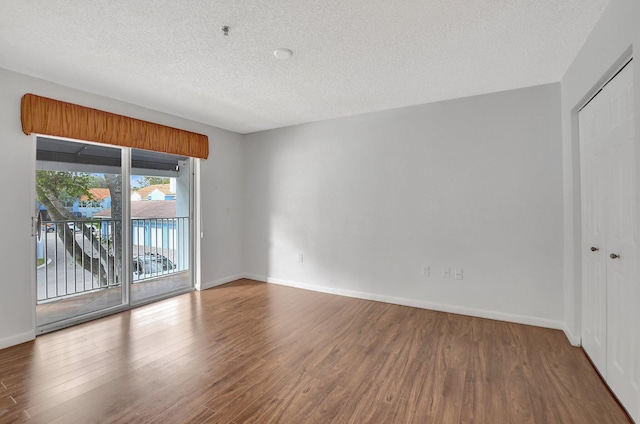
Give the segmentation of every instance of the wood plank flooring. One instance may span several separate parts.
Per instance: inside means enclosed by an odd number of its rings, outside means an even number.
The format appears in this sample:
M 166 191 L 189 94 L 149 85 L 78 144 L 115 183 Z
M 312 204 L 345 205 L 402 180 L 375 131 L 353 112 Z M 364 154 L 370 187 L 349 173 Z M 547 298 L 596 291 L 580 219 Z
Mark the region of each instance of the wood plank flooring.
M 191 293 L 39 337 L 34 341 L 0 351 L 0 423 L 28 422 L 37 423 L 373 423 L 630 423 L 581 350 L 571 347 L 561 331 L 552 330 L 342 297 L 244 280 L 208 290 Z

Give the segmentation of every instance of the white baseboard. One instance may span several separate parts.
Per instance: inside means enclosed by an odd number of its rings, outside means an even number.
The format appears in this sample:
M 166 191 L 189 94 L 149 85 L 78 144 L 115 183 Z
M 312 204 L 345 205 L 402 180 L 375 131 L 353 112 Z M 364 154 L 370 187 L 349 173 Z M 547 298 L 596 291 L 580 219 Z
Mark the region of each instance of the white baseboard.
M 35 338 L 35 331 L 29 331 L 24 333 L 23 333 L 4 338 L 0 339 L 0 349 L 2 349 L 23 343 L 34 340 Z
M 235 274 L 237 275 L 228 276 L 211 282 L 201 283 L 199 290 L 204 290 L 218 286 L 224 284 L 235 281 L 239 279 L 245 278 L 243 274 Z
M 243 277 L 249 279 L 291 287 L 361 299 L 370 300 L 437 311 L 490 319 L 534 326 L 560 330 L 564 330 L 564 323 L 560 321 L 530 316 L 491 311 L 425 301 L 361 292 L 307 284 L 252 274 L 244 274 Z M 574 340 L 569 338 L 572 345 Z
M 581 337 L 577 336 L 574 335 L 564 323 L 562 330 L 563 330 L 571 345 L 576 347 L 580 347 L 581 345 Z

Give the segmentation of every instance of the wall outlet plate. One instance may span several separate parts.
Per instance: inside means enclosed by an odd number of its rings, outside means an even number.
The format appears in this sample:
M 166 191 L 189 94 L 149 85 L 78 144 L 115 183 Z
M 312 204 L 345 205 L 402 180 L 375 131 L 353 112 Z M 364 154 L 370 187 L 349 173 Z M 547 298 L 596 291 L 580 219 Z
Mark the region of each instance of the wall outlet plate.
M 450 279 L 450 268 L 448 267 L 443 267 L 442 270 L 442 278 L 445 279 Z

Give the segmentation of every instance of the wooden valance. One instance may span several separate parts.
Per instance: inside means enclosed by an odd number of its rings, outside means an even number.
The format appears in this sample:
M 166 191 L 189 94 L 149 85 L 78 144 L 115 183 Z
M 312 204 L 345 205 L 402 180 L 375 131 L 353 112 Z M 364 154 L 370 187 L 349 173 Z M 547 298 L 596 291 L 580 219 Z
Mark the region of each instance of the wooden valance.
M 34 133 L 45 135 L 56 136 L 120 146 L 161 152 L 204 159 L 208 158 L 208 136 L 99 110 L 39 96 L 32 94 L 25 94 L 21 101 L 21 118 L 23 132 L 28 135 Z

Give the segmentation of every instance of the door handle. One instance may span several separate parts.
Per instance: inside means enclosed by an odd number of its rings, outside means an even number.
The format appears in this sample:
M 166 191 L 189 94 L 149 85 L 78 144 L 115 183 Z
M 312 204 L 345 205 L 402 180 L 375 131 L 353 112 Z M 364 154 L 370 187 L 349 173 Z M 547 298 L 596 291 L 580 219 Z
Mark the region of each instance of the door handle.
M 611 255 L 610 253 L 610 258 L 612 259 L 616 259 L 620 257 L 620 256 L 614 253 L 612 253 Z
M 590 250 L 593 252 L 599 251 L 599 248 L 595 247 L 591 247 Z

